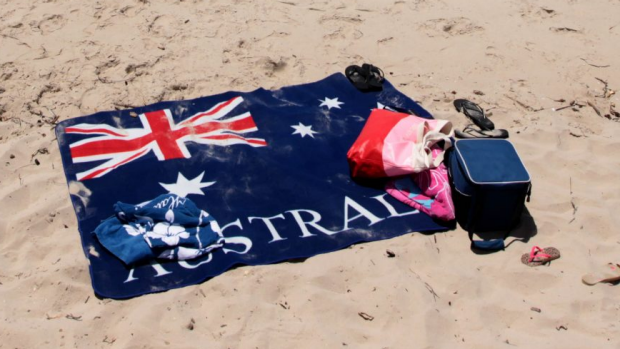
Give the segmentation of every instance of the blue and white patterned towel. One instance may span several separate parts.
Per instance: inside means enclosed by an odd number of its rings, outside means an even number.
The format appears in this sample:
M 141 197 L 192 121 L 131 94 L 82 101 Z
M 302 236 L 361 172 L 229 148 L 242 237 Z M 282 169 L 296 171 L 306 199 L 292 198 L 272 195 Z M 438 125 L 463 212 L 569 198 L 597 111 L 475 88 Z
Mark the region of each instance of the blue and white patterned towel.
M 94 233 L 105 248 L 128 265 L 149 261 L 157 258 L 179 260 L 186 260 L 196 258 L 222 246 L 224 241 L 219 225 L 208 213 L 200 209 L 189 199 L 170 194 L 164 194 L 148 202 L 136 205 L 118 202 L 114 206 L 116 215 L 105 220 L 96 229 Z

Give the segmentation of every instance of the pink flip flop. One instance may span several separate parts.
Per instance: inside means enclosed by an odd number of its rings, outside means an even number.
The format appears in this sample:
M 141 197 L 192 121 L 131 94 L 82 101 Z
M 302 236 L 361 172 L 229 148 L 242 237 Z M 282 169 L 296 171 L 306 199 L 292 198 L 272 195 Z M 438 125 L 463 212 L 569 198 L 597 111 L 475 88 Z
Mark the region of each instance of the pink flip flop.
M 559 250 L 553 247 L 548 247 L 543 249 L 537 246 L 533 246 L 530 253 L 523 254 L 521 258 L 522 263 L 529 266 L 537 266 L 542 265 L 548 263 L 553 260 L 560 258 L 560 254 Z

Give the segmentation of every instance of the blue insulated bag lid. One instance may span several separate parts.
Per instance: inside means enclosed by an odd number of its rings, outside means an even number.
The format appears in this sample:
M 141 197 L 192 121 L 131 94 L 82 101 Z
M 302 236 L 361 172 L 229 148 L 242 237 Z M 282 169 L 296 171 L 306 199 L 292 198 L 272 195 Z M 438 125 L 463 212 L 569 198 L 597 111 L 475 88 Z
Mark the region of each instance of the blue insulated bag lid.
M 518 155 L 515 148 L 508 140 L 502 139 L 465 139 L 456 141 L 454 146 L 457 158 L 465 175 L 474 183 L 479 184 L 491 184 L 530 183 L 530 176 Z

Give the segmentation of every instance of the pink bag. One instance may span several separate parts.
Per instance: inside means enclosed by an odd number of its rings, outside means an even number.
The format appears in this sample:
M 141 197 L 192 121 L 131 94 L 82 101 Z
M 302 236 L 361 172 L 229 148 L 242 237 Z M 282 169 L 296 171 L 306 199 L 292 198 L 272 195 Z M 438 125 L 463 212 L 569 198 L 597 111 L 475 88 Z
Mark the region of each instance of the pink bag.
M 453 134 L 452 123 L 446 120 L 425 119 L 412 115 L 380 109 L 374 109 L 357 139 L 347 154 L 352 177 L 372 178 L 389 177 L 422 172 L 429 169 L 436 168 L 443 160 L 445 150 L 453 146 L 450 138 Z M 431 151 L 431 148 L 435 149 L 439 148 L 440 151 Z

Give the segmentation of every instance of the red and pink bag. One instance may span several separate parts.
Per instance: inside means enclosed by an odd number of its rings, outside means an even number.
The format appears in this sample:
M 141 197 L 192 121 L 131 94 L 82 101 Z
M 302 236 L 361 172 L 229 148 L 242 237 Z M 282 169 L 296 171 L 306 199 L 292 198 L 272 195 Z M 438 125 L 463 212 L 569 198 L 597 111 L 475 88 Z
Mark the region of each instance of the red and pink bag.
M 394 112 L 382 109 L 374 109 L 357 139 L 347 154 L 352 177 L 357 178 L 372 178 L 391 177 L 415 173 L 438 167 L 442 163 L 445 151 L 452 146 L 453 129 L 450 121 L 444 120 L 427 119 L 408 114 Z

